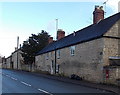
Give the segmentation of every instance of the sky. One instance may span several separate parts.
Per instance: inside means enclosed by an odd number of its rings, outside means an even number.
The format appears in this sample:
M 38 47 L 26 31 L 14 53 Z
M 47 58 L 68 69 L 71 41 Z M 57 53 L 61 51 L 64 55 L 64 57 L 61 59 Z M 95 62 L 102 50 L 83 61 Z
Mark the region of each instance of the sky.
M 120 0 L 73 0 L 75 1 L 69 0 L 57 0 L 57 2 L 54 0 L 49 0 L 49 3 L 47 0 L 41 1 L 34 0 L 34 2 L 30 0 L 26 0 L 22 1 L 18 0 L 17 1 L 13 0 L 1 0 L 0 3 L 0 49 L 0 55 L 5 56 L 7 57 L 11 55 L 11 53 L 15 51 L 15 47 L 17 46 L 17 36 L 19 36 L 19 43 L 21 44 L 31 36 L 31 34 L 37 34 L 41 32 L 41 30 L 44 30 L 48 32 L 52 37 L 56 38 L 56 19 L 58 19 L 58 27 L 59 29 L 63 29 L 65 31 L 66 35 L 73 33 L 73 31 L 76 31 L 88 26 L 89 24 L 90 26 L 93 22 L 93 13 L 95 5 L 105 6 L 104 7 L 105 12 L 106 10 L 105 18 L 106 18 L 118 12 L 118 1 L 120 1 Z M 104 3 L 103 2 L 107 1 L 106 6 L 106 8 Z

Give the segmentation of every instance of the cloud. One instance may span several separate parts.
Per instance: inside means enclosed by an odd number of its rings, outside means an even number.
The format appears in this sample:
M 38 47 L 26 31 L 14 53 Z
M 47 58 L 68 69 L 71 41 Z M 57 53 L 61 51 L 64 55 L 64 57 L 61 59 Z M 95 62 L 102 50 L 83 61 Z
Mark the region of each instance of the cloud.
M 120 13 L 120 0 L 118 6 L 118 10 Z
M 118 3 L 120 0 L 108 0 L 108 3 L 107 1 L 106 6 L 110 7 L 113 11 L 115 13 L 119 12 L 118 11 Z
M 0 2 L 103 2 L 107 1 L 106 5 L 110 7 L 111 7 L 111 8 L 115 14 L 116 13 L 118 12 L 118 3 L 120 0 L 0 0 Z
M 1 28 L 0 26 L 0 45 L 1 43 L 0 50 L 0 54 L 1 54 L 8 57 L 10 54 L 11 56 L 12 51 L 13 53 L 15 49 L 16 46 L 17 48 L 17 40 L 18 34 L 20 39 L 19 43 L 22 44 L 23 42 L 24 41 L 28 38 L 30 34 L 25 32 L 27 31 L 31 31 L 29 30 L 24 29 L 17 27 L 12 27 L 9 25 L 10 26 L 4 25 L 3 24 Z
M 104 2 L 106 0 L 1 0 L 1 2 Z
M 12 35 L 9 33 L 6 35 L 5 33 L 1 33 L 0 36 L 0 45 L 1 43 L 0 49 L 0 53 L 3 55 L 8 56 L 12 53 L 10 52 L 15 50 L 14 49 L 13 46 L 14 48 L 16 41 L 15 43 L 14 37 L 9 37 Z M 3 36 L 4 36 L 4 37 L 3 38 Z M 11 47 L 12 47 L 12 48 L 11 49 Z

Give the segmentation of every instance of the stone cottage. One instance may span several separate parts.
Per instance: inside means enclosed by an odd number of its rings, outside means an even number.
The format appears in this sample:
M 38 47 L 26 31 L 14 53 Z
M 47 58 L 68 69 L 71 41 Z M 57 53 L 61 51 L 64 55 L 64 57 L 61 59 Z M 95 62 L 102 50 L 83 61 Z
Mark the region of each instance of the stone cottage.
M 19 49 L 15 51 L 12 53 L 12 60 L 13 68 L 16 69 L 21 69 L 21 62 L 23 59 L 22 60 L 21 50 Z
M 22 69 L 23 59 L 22 54 L 21 56 L 21 51 L 22 50 L 18 49 L 14 51 L 10 56 L 6 58 L 6 68 L 11 69 L 17 69 L 21 70 Z
M 38 52 L 36 56 L 36 60 L 35 64 L 37 65 L 37 70 L 50 73 L 51 74 L 55 74 L 67 76 L 72 76 L 70 75 L 75 74 L 81 77 L 85 80 L 92 81 L 90 82 L 104 83 L 102 82 L 109 83 L 116 83 L 116 80 L 120 78 L 120 29 L 120 13 L 118 13 L 109 17 L 105 19 L 104 18 L 104 11 L 102 6 L 95 6 L 95 9 L 93 13 L 93 24 L 89 26 L 75 32 L 67 36 L 65 36 L 65 32 L 63 30 L 59 29 L 57 32 L 57 41 L 52 41 L 52 36 L 50 39 L 50 43 L 42 50 Z

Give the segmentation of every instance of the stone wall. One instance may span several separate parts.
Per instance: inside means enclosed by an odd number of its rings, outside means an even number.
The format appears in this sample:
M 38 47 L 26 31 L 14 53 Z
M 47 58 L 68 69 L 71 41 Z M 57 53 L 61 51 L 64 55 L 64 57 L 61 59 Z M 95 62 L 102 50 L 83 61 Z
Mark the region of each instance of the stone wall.
M 103 54 L 104 66 L 109 65 L 109 57 L 114 56 L 118 56 L 118 50 L 119 52 L 118 45 L 118 39 L 108 38 L 104 38 L 104 45 Z
M 27 64 L 21 64 L 21 69 L 25 71 L 32 71 L 32 66 Z
M 13 69 L 17 69 L 17 52 L 13 52 L 15 53 L 12 53 L 12 59 L 13 65 Z
M 38 70 L 46 72 L 51 73 L 51 74 L 55 73 L 55 69 L 54 71 L 55 67 L 55 51 L 54 51 L 47 53 L 36 56 L 35 62 L 36 60 L 35 64 L 36 66 L 36 70 Z M 53 66 L 54 64 L 53 69 L 51 67 L 53 61 Z M 54 73 L 52 73 L 52 72 L 53 72 Z
M 119 19 L 118 26 L 118 37 L 120 38 L 120 21 Z M 118 41 L 118 56 L 120 56 L 120 39 Z M 119 4 L 120 5 L 120 2 L 119 0 Z M 119 5 L 119 8 L 120 8 L 120 6 Z
M 11 56 L 7 58 L 6 61 L 6 68 L 11 68 Z

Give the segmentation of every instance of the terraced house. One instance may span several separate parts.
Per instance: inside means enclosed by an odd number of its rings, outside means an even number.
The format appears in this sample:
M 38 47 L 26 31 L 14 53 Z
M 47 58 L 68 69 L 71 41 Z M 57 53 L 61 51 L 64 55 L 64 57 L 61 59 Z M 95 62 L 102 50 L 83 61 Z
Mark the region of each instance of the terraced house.
M 57 40 L 53 42 L 53 38 L 51 36 L 49 42 L 50 42 L 43 50 L 39 51 L 36 57 L 36 60 L 37 70 L 47 72 L 51 74 L 55 74 L 59 75 L 70 76 L 73 74 L 75 74 L 81 77 L 85 80 L 86 80 L 99 83 L 108 83 L 117 84 L 117 80 L 120 79 L 120 13 L 115 14 L 105 19 L 104 18 L 104 11 L 102 7 L 103 6 L 95 6 L 95 9 L 93 13 L 93 24 L 89 26 L 75 32 L 67 36 L 65 36 L 65 32 L 63 30 L 59 29 L 57 32 Z
M 16 69 L 20 70 L 24 68 L 22 68 L 23 63 L 23 59 L 21 54 L 21 50 L 20 49 L 16 49 L 10 56 L 6 58 L 6 66 L 4 68 L 12 69 Z

